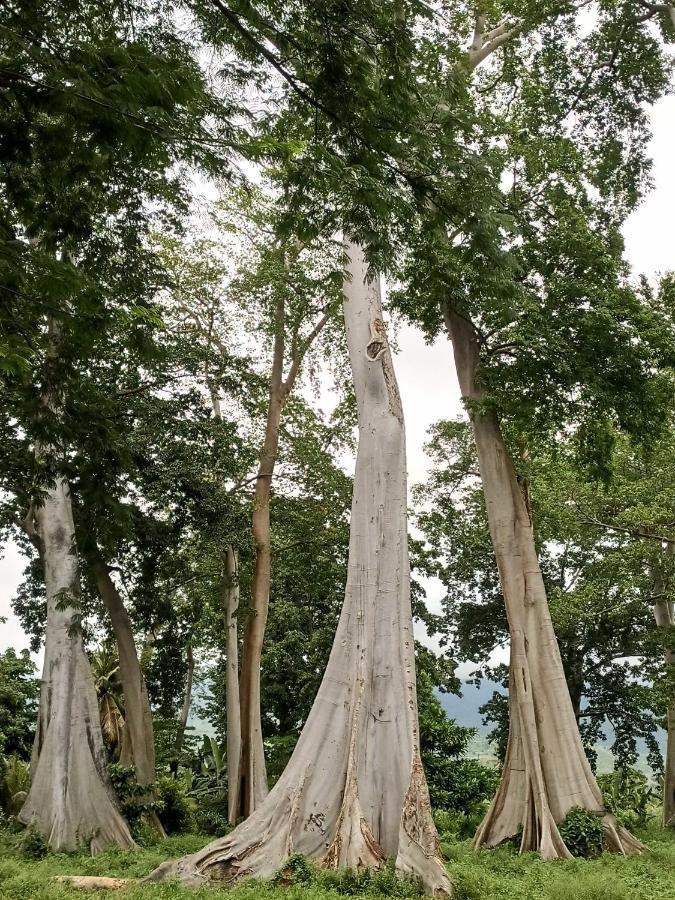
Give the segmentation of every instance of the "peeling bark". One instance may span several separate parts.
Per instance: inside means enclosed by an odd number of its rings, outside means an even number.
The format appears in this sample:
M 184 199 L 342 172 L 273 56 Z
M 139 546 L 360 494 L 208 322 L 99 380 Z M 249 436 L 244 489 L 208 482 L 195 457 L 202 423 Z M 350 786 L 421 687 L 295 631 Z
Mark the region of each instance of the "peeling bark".
M 581 807 L 602 816 L 607 849 L 626 854 L 642 853 L 645 848 L 608 814 L 582 745 L 554 631 L 536 551 L 529 513 L 495 411 L 479 408 L 486 395 L 480 383 L 478 335 L 470 321 L 446 307 L 444 313 L 453 351 L 462 396 L 467 402 L 476 445 L 490 531 L 505 602 L 511 641 L 509 689 L 509 739 L 499 789 L 476 835 L 475 846 L 494 846 L 521 835 L 520 851 L 536 850 L 546 859 L 571 857 L 557 827 L 572 807 Z
M 160 866 L 150 877 L 151 881 L 174 877 L 191 884 L 271 876 L 293 852 L 301 853 L 326 868 L 381 866 L 385 859 L 395 859 L 398 872 L 419 878 L 429 894 L 451 893 L 451 887 L 439 855 L 419 747 L 406 517 L 407 493 L 403 415 L 383 325 L 379 286 L 366 280 L 367 269 L 361 248 L 349 243 L 344 312 L 359 415 L 359 444 L 353 494 L 348 573 L 344 604 L 324 678 L 291 760 L 265 801 L 235 830 L 192 856 Z
M 20 822 L 39 830 L 54 851 L 70 851 L 88 844 L 93 854 L 112 845 L 129 848 L 135 846 L 128 827 L 118 810 L 108 779 L 95 687 L 88 660 L 84 651 L 78 617 L 79 573 L 70 492 L 65 480 L 58 477 L 35 514 L 41 549 L 47 598 L 47 620 L 45 653 L 37 728 L 31 763 L 31 788 L 19 816 Z
M 228 822 L 233 825 L 236 821 L 239 804 L 238 799 L 239 769 L 241 745 L 241 726 L 239 696 L 238 631 L 239 586 L 238 575 L 238 553 L 229 545 L 224 555 L 224 586 L 223 609 L 226 643 L 226 701 L 228 810 Z

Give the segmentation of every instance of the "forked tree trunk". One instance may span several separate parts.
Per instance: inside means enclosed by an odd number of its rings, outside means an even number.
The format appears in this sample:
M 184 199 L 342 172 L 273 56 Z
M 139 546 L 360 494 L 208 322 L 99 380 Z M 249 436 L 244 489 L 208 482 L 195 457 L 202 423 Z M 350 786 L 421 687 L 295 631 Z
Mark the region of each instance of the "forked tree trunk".
M 224 580 L 223 607 L 226 647 L 226 717 L 227 739 L 226 747 L 227 757 L 228 807 L 228 822 L 233 825 L 237 821 L 238 805 L 239 769 L 241 746 L 241 733 L 238 646 L 238 627 L 239 589 L 238 552 L 229 545 L 224 555 Z
M 663 826 L 675 827 L 675 697 L 671 697 L 667 712 L 667 743 L 664 764 L 663 806 Z M 675 604 L 666 598 L 655 603 L 654 608 L 654 613 L 656 624 L 660 629 L 671 630 L 675 627 Z M 667 674 L 672 677 L 675 672 L 675 651 L 666 648 L 664 659 Z
M 393 858 L 400 873 L 420 878 L 428 893 L 451 893 L 450 882 L 440 859 L 424 773 L 420 758 L 407 538 L 405 437 L 401 405 L 383 325 L 379 288 L 366 280 L 366 266 L 361 249 L 348 243 L 348 277 L 345 282 L 344 312 L 359 415 L 359 444 L 353 493 L 348 573 L 345 600 L 325 675 L 299 741 L 286 769 L 262 805 L 233 832 L 190 857 L 161 866 L 150 878 L 176 877 L 185 882 L 202 884 L 209 879 L 227 881 L 272 875 L 292 853 L 302 853 L 327 869 L 378 867 Z
M 509 689 L 509 739 L 500 784 L 495 797 L 477 833 L 475 846 L 494 846 L 521 834 L 521 851 L 538 850 L 545 859 L 564 858 L 571 856 L 557 828 L 572 807 L 581 807 L 602 816 L 608 849 L 627 854 L 640 853 L 644 848 L 605 811 L 602 797 L 584 752 L 552 624 L 527 507 L 495 412 L 479 407 L 485 396 L 479 380 L 479 340 L 471 322 L 447 308 L 444 315 L 452 344 L 461 393 L 468 405 L 475 439 L 491 537 L 500 577 L 511 637 Z
M 271 551 L 270 502 L 272 483 L 278 452 L 280 423 L 285 397 L 282 378 L 284 348 L 283 331 L 283 304 L 277 314 L 276 329 L 266 428 L 256 481 L 252 518 L 252 529 L 255 548 L 255 555 L 250 612 L 244 628 L 240 689 L 241 743 L 238 784 L 235 796 L 237 807 L 234 818 L 246 818 L 267 797 L 268 787 L 263 745 L 261 715 L 261 659 L 268 612 L 271 578 Z
M 186 651 L 187 661 L 186 679 L 185 684 L 183 700 L 179 720 L 179 725 L 176 739 L 175 748 L 177 752 L 181 751 L 183 746 L 192 699 L 192 691 L 194 671 L 194 658 L 192 644 L 188 642 Z
M 37 728 L 31 763 L 31 788 L 19 816 L 20 822 L 39 830 L 54 851 L 69 851 L 88 844 L 93 854 L 111 845 L 130 847 L 135 845 L 126 823 L 119 812 L 108 780 L 95 686 L 83 645 L 78 615 L 79 593 L 79 571 L 70 494 L 66 480 L 58 477 L 35 514 L 43 561 L 47 601 L 47 621 L 45 653 Z

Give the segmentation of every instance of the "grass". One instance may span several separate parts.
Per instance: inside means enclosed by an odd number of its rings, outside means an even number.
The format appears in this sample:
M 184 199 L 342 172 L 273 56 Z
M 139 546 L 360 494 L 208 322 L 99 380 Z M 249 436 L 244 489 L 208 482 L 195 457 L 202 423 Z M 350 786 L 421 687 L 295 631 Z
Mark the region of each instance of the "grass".
M 144 876 L 163 860 L 198 850 L 209 839 L 199 835 L 172 837 L 154 846 L 130 851 L 110 851 L 93 858 L 80 854 L 51 854 L 40 860 L 27 859 L 16 849 L 16 837 L 6 832 L 0 832 L 0 900 L 112 900 L 113 896 L 128 900 L 214 900 L 227 894 L 229 900 L 335 900 L 346 895 L 381 898 L 385 896 L 415 896 L 413 887 L 397 881 L 387 873 L 369 880 L 319 874 L 308 882 L 281 886 L 268 883 L 250 882 L 230 890 L 219 887 L 187 889 L 173 883 L 136 885 L 124 890 L 122 894 L 105 891 L 80 892 L 54 881 L 53 876 L 62 874 L 95 875 L 135 878 Z M 468 842 L 444 843 L 450 875 L 456 886 L 456 900 L 675 900 L 675 833 L 652 827 L 639 835 L 651 849 L 650 854 L 641 858 L 626 859 L 606 854 L 598 859 L 545 863 L 533 854 L 518 856 L 512 848 L 475 852 Z

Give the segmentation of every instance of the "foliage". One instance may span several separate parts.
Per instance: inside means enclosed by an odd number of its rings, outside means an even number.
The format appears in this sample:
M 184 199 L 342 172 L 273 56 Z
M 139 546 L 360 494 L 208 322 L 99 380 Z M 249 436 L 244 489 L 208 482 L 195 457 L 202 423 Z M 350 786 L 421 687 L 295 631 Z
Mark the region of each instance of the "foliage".
M 17 844 L 18 849 L 22 856 L 32 860 L 39 860 L 44 858 L 49 852 L 49 847 L 47 842 L 40 832 L 32 828 L 27 828 L 22 834 Z
M 603 828 L 601 817 L 595 813 L 580 807 L 574 807 L 567 814 L 565 818 L 558 826 L 560 834 L 568 849 L 574 856 L 589 858 L 598 856 L 602 853 L 603 839 Z
M 124 698 L 119 673 L 119 666 L 116 651 L 111 644 L 100 646 L 90 657 L 90 662 L 99 704 L 99 713 L 103 738 L 106 748 L 113 759 L 119 758 L 124 738 Z
M 109 777 L 119 803 L 120 810 L 133 832 L 137 830 L 146 814 L 163 811 L 163 801 L 158 798 L 156 788 L 151 788 L 137 784 L 134 766 L 129 767 L 114 763 L 108 766 Z
M 168 776 L 161 776 L 157 781 L 158 807 L 158 814 L 163 827 L 168 835 L 179 834 L 191 830 L 194 821 L 195 803 L 189 796 L 187 787 L 181 779 Z
M 31 753 L 40 687 L 39 681 L 35 676 L 35 667 L 27 651 L 18 654 L 11 647 L 0 654 L 0 757 L 4 754 L 16 754 L 27 759 Z
M 655 806 L 659 798 L 658 793 L 645 774 L 635 769 L 627 769 L 617 769 L 611 773 L 603 774 L 598 777 L 598 784 L 602 792 L 606 808 L 627 828 L 632 830 L 645 826 L 650 818 L 654 817 Z
M 618 531 L 603 530 L 595 522 L 615 521 L 618 527 L 629 527 L 631 504 L 637 516 L 646 514 L 644 496 L 656 497 L 656 481 L 647 462 L 618 435 L 612 461 L 615 472 L 613 483 L 605 486 L 591 480 L 576 458 L 572 441 L 561 440 L 553 451 L 534 442 L 520 476 L 527 479 L 538 552 L 568 686 L 588 756 L 594 762 L 594 745 L 605 737 L 607 720 L 615 731 L 612 751 L 618 766 L 630 766 L 636 762 L 638 738 L 646 740 L 651 767 L 659 773 L 662 759 L 655 734 L 668 692 L 661 699 L 645 682 L 645 671 L 663 685 L 662 644 L 658 639 L 648 598 L 656 594 L 648 564 L 654 553 L 651 545 Z M 466 422 L 440 422 L 433 430 L 429 449 L 435 464 L 425 487 L 418 489 L 417 497 L 427 505 L 418 518 L 427 540 L 425 565 L 429 574 L 436 574 L 445 584 L 445 638 L 455 656 L 477 663 L 476 677 L 508 684 L 508 668 L 490 661 L 496 650 L 506 648 L 508 633 L 496 564 L 490 543 L 476 460 Z M 490 736 L 501 760 L 506 747 L 508 712 L 505 696 L 496 692 L 480 711 L 496 726 Z M 663 521 L 674 510 L 666 506 L 669 473 L 665 443 L 659 475 Z M 621 503 L 628 507 L 628 515 L 620 515 Z M 640 486 L 637 474 L 641 469 L 645 482 Z
M 418 647 L 417 660 L 417 689 L 421 752 L 432 804 L 435 809 L 452 811 L 466 816 L 470 819 L 479 816 L 484 810 L 485 802 L 493 796 L 499 779 L 499 774 L 496 768 L 483 765 L 479 761 L 466 758 L 466 749 L 476 731 L 458 725 L 448 718 L 435 692 L 439 683 L 442 689 L 455 688 L 454 676 L 448 681 L 443 678 L 444 661 L 435 658 L 426 648 Z M 446 666 L 446 678 L 448 670 L 452 671 L 453 666 Z
M 26 798 L 30 783 L 30 764 L 22 759 L 15 753 L 6 758 L 0 757 L 0 809 L 9 815 L 16 816 L 20 810 Z

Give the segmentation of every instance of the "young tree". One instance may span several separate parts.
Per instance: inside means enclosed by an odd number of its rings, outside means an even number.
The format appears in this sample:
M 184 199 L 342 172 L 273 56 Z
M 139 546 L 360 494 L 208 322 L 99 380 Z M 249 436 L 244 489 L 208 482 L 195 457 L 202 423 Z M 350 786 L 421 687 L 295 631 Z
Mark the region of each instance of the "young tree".
M 191 857 L 161 866 L 151 877 L 203 883 L 204 877 L 223 880 L 272 875 L 292 852 L 301 852 L 327 868 L 381 866 L 387 858 L 395 858 L 398 871 L 420 878 L 429 892 L 451 892 L 438 849 L 420 753 L 415 692 L 415 670 L 410 599 L 406 514 L 405 442 L 402 410 L 385 332 L 378 286 L 369 280 L 362 250 L 349 242 L 344 311 L 359 417 L 359 443 L 353 495 L 348 578 L 345 601 L 325 676 L 296 748 L 282 776 L 259 808 L 239 828 Z

